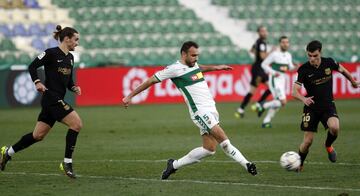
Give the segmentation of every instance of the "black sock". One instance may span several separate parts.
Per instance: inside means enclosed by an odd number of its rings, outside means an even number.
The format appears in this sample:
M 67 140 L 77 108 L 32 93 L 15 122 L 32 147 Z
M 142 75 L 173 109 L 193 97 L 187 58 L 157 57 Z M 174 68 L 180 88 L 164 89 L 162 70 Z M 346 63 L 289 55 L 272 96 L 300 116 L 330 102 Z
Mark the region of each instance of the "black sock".
M 71 159 L 72 157 L 73 152 L 75 148 L 77 138 L 78 134 L 79 133 L 71 129 L 69 129 L 66 136 L 66 143 L 65 154 L 65 158 L 67 158 Z
M 334 135 L 329 132 L 331 131 L 328 131 L 326 140 L 325 145 L 326 147 L 330 147 L 335 140 L 336 140 L 337 136 L 334 136 Z
M 246 107 L 250 100 L 252 96 L 252 93 L 248 93 L 244 98 L 242 103 L 240 107 L 243 109 Z
M 29 133 L 23 136 L 22 137 L 16 144 L 12 145 L 13 150 L 16 152 L 20 151 L 24 149 L 37 142 L 38 141 L 33 138 L 33 133 L 31 133 L 33 132 Z
M 257 101 L 260 103 L 266 100 L 266 99 L 271 93 L 271 92 L 268 88 L 262 95 L 260 99 Z
M 309 152 L 304 153 L 299 150 L 299 154 L 301 159 L 301 166 L 303 166 L 305 160 L 308 153 Z

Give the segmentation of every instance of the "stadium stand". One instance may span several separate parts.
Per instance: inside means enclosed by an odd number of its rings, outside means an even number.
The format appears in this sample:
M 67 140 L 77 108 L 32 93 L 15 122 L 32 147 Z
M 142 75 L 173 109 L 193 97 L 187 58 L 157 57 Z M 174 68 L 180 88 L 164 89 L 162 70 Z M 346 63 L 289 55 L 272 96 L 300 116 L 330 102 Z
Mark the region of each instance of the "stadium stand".
M 81 34 L 80 46 L 78 50 L 80 62 L 76 63 L 86 67 L 113 65 L 135 66 L 142 65 L 164 65 L 173 62 L 178 56 L 179 45 L 186 40 L 195 40 L 202 46 L 201 51 L 200 63 L 207 64 L 238 64 L 251 63 L 252 60 L 248 53 L 248 48 L 235 43 L 226 35 L 216 30 L 211 22 L 202 20 L 193 10 L 180 4 L 178 0 L 38 0 L 11 1 L 0 0 L 2 16 L 0 20 L 0 41 L 1 45 L 0 64 L 0 69 L 6 69 L 12 64 L 27 64 L 26 59 L 31 59 L 46 48 L 56 46 L 57 42 L 50 37 L 55 28 L 55 24 L 74 26 Z M 211 0 L 212 5 L 229 9 L 229 17 L 241 21 L 245 21 L 246 29 L 254 34 L 258 25 L 262 24 L 267 26 L 270 33 L 269 40 L 270 44 L 276 44 L 278 36 L 285 34 L 291 38 L 292 46 L 292 51 L 297 61 L 305 60 L 304 46 L 310 40 L 315 38 L 323 41 L 326 46 L 325 54 L 335 56 L 338 61 L 353 61 L 357 57 L 360 44 L 360 27 L 358 19 L 360 18 L 360 0 L 345 0 L 340 2 L 335 0 L 308 0 L 304 1 L 286 0 L 276 0 L 272 1 L 260 0 L 249 1 L 243 0 Z
M 352 58 L 357 58 L 360 45 L 360 33 L 359 35 L 360 25 L 359 21 L 360 15 L 360 0 L 346 0 L 342 1 L 332 0 L 308 0 L 304 1 L 290 0 L 275 0 L 273 1 L 259 0 L 248 1 L 244 0 L 212 0 L 212 3 L 221 7 L 228 7 L 230 16 L 247 22 L 247 30 L 255 32 L 258 25 L 266 25 L 270 33 L 270 43 L 275 44 L 281 35 L 288 35 L 291 39 L 293 53 L 298 61 L 304 61 L 306 57 L 304 54 L 304 47 L 311 39 L 320 39 L 326 46 L 325 55 L 333 56 L 339 61 L 352 61 Z

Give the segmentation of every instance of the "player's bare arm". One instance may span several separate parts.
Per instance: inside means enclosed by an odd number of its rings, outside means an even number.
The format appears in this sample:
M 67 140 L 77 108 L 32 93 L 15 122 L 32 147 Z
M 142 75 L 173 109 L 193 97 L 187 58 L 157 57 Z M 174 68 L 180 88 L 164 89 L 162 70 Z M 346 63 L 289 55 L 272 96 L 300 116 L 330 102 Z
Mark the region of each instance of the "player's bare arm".
M 339 68 L 338 71 L 348 79 L 351 83 L 353 88 L 357 88 L 360 87 L 360 82 L 355 81 L 354 79 L 349 72 L 344 66 L 340 65 L 339 64 Z
M 124 107 L 127 108 L 129 105 L 131 101 L 132 97 L 133 97 L 145 90 L 154 84 L 159 82 L 160 81 L 153 76 L 149 78 L 146 81 L 141 84 L 133 91 L 128 95 L 122 99 Z
M 313 96 L 309 97 L 303 97 L 305 96 L 301 95 L 300 91 L 301 89 L 301 85 L 300 85 L 296 83 L 293 86 L 292 96 L 297 99 L 301 101 L 307 106 L 308 106 L 314 103 L 313 98 Z
M 232 70 L 234 69 L 230 66 L 228 65 L 224 65 L 225 64 L 221 65 L 199 65 L 200 68 L 202 72 L 206 72 L 215 71 L 225 70 L 230 71 L 228 70 Z

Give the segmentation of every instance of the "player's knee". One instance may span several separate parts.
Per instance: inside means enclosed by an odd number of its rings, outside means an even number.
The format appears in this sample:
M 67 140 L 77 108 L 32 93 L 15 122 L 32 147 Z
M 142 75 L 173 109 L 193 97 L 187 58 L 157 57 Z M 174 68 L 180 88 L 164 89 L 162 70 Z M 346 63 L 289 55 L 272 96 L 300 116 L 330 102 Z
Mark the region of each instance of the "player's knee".
M 36 141 L 40 141 L 44 139 L 46 135 L 46 134 L 37 133 L 33 133 L 33 137 Z
M 281 100 L 281 106 L 285 106 L 287 104 L 287 100 Z
M 78 122 L 77 120 L 77 122 L 72 124 L 70 127 L 70 129 L 75 130 L 75 131 L 80 132 L 81 128 L 82 130 L 83 125 L 80 119 Z

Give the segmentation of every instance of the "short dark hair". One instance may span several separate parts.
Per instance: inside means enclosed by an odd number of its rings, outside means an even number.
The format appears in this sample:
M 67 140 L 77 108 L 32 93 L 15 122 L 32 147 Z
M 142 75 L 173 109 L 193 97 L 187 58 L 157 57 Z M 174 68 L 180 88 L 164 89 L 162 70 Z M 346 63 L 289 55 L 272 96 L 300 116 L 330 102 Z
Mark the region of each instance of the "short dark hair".
M 186 54 L 191 47 L 199 48 L 199 46 L 196 42 L 192 41 L 188 41 L 184 42 L 181 48 L 180 53 L 185 52 Z
M 58 41 L 62 42 L 66 36 L 70 38 L 72 38 L 75 33 L 78 33 L 78 31 L 73 28 L 69 27 L 67 27 L 63 28 L 59 25 L 56 26 L 56 31 L 54 33 L 53 37 Z
M 288 39 L 288 37 L 284 35 L 279 38 L 279 43 L 284 39 Z
M 259 32 L 262 28 L 266 28 L 267 27 L 263 25 L 259 25 L 257 28 L 257 32 Z
M 306 51 L 311 52 L 315 52 L 313 51 L 319 50 L 320 53 L 322 48 L 322 44 L 321 42 L 317 40 L 314 40 L 309 43 L 308 44 L 306 47 Z

